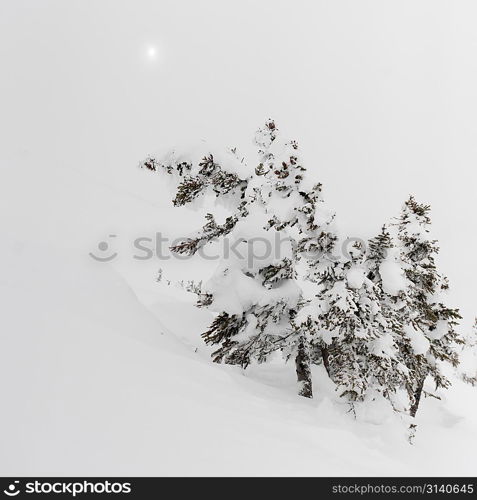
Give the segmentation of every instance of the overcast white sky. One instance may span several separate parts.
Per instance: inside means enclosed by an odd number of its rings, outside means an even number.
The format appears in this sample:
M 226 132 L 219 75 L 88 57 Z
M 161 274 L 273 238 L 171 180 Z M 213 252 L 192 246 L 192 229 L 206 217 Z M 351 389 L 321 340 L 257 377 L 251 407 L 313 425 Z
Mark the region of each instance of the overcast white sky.
M 2 188 L 18 190 L 19 203 L 23 205 L 21 185 L 11 186 L 11 169 L 22 169 L 26 185 L 29 171 L 54 165 L 63 170 L 83 173 L 101 181 L 121 184 L 142 157 L 160 147 L 189 140 L 208 139 L 228 145 L 245 144 L 265 118 L 274 117 L 281 129 L 299 141 L 313 170 L 324 185 L 326 200 L 337 209 L 341 226 L 352 235 L 373 235 L 387 219 L 398 213 L 403 200 L 411 193 L 433 206 L 434 234 L 440 241 L 443 272 L 450 276 L 454 302 L 462 306 L 469 324 L 474 313 L 475 251 L 475 168 L 477 157 L 477 5 L 475 1 L 408 0 L 209 1 L 1 0 L 0 7 L 0 165 L 3 172 Z M 10 216 L 11 207 L 3 207 L 3 217 Z

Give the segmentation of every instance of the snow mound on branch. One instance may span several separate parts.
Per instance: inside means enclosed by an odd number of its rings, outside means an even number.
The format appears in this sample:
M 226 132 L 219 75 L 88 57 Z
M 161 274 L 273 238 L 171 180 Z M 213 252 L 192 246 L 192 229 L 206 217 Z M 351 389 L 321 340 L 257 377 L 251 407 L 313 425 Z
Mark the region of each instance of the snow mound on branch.
M 410 340 L 411 344 L 413 350 L 416 355 L 422 355 L 426 354 L 429 349 L 430 345 L 429 341 L 421 331 L 416 330 L 410 325 L 406 325 L 404 328 L 404 332 Z
M 277 216 L 279 220 L 285 221 L 290 219 L 294 216 L 295 212 L 295 207 L 300 206 L 300 195 L 295 191 L 288 196 L 279 196 L 275 192 L 271 197 L 266 199 L 266 208 L 267 212 Z
M 347 272 L 346 276 L 347 282 L 349 287 L 353 289 L 360 289 L 363 285 L 365 278 L 365 269 L 361 266 L 354 266 Z
M 210 307 L 211 311 L 219 312 L 224 311 L 231 315 L 236 314 L 240 314 L 254 304 L 261 306 L 271 305 L 281 301 L 285 301 L 292 305 L 297 303 L 300 295 L 300 289 L 293 280 L 283 280 L 281 286 L 273 289 L 268 289 L 262 286 L 254 279 L 244 274 L 242 270 L 236 268 L 218 269 L 212 279 L 207 282 L 204 287 L 205 291 L 213 294 L 214 299 Z
M 410 236 L 414 236 L 418 238 L 429 239 L 429 231 L 423 223 L 417 219 L 416 215 L 409 215 L 409 222 L 406 224 L 405 229 L 406 233 Z
M 394 356 L 395 352 L 394 340 L 391 334 L 387 333 L 382 335 L 379 339 L 374 340 L 370 342 L 370 352 L 378 357 L 389 358 Z
M 448 333 L 449 330 L 448 321 L 444 320 L 440 320 L 436 323 L 436 327 L 434 330 L 430 330 L 428 331 L 428 335 L 431 339 L 436 340 L 438 340 Z
M 300 324 L 306 323 L 306 322 L 309 318 L 313 318 L 316 317 L 316 305 L 312 303 L 309 303 L 301 308 L 298 312 L 295 318 L 295 323 L 299 325 Z
M 246 162 L 244 157 L 234 150 L 221 148 L 210 148 L 210 151 L 213 152 L 214 162 L 221 166 L 222 169 L 230 173 L 236 174 L 241 179 L 246 179 L 252 176 L 253 170 Z
M 263 228 L 267 225 L 269 218 L 263 210 L 256 209 L 252 217 L 240 220 L 228 237 L 229 247 L 229 254 L 226 256 L 230 266 L 236 266 L 246 271 L 254 273 L 267 266 L 277 263 L 283 259 L 292 257 L 293 250 L 291 241 L 285 232 L 267 231 Z
M 314 217 L 314 224 L 319 227 L 322 227 L 330 224 L 333 220 L 334 212 L 326 208 L 323 203 L 316 207 Z
M 406 280 L 405 275 L 395 256 L 391 254 L 380 264 L 379 270 L 382 280 L 382 285 L 384 292 L 390 295 L 395 296 L 401 291 L 406 288 Z

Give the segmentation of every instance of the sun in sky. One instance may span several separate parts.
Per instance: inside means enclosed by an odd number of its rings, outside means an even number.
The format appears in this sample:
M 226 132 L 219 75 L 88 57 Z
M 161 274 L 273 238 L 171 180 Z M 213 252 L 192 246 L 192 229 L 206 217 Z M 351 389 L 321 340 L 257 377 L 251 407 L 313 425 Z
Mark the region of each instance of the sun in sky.
M 157 55 L 157 51 L 156 47 L 152 46 L 149 46 L 147 50 L 147 54 L 150 60 L 151 59 L 156 59 Z

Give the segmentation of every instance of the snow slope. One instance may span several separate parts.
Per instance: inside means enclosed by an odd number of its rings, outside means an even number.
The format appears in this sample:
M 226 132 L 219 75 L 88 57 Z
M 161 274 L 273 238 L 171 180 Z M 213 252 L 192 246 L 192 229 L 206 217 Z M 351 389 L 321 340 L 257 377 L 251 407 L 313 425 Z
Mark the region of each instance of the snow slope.
M 200 213 L 171 210 L 169 197 L 158 180 L 133 167 L 153 149 L 205 138 L 226 145 L 242 147 L 266 118 L 273 117 L 288 137 L 296 137 L 324 188 L 326 197 L 352 235 L 372 236 L 410 194 L 432 204 L 437 238 L 441 240 L 442 269 L 449 274 L 454 302 L 463 307 L 467 326 L 473 323 L 475 270 L 465 264 L 476 243 L 474 227 L 476 146 L 476 35 L 472 2 L 295 2 L 278 1 L 160 0 L 75 2 L 60 0 L 3 0 L 0 4 L 0 111 L 0 475 L 202 475 L 206 474 L 355 475 L 476 475 L 477 390 L 457 382 L 441 401 L 425 398 L 418 415 L 419 430 L 413 447 L 404 440 L 405 426 L 378 408 L 353 420 L 317 369 L 313 402 L 297 398 L 292 366 L 251 367 L 245 374 L 235 367 L 212 365 L 199 335 L 211 317 L 195 309 L 183 292 L 165 289 L 153 281 L 160 266 L 175 278 L 207 276 L 215 262 L 134 260 L 131 243 L 140 236 L 153 237 L 157 230 L 177 238 L 201 223 Z M 98 263 L 88 255 L 104 240 L 120 255 L 110 263 Z M 158 50 L 154 60 L 147 55 L 150 45 Z
M 153 202 L 133 196 L 133 190 L 153 182 L 143 172 L 131 169 L 128 186 L 108 185 L 52 167 L 29 172 L 28 207 L 18 202 L 2 233 L 0 290 L 2 307 L 0 381 L 2 408 L 0 419 L 0 472 L 5 475 L 462 475 L 475 473 L 475 454 L 467 445 L 477 440 L 476 391 L 458 382 L 442 402 L 426 398 L 419 413 L 419 432 L 413 447 L 405 441 L 405 425 L 377 408 L 354 420 L 318 368 L 315 372 L 315 400 L 309 401 L 295 395 L 293 365 L 285 366 L 279 361 L 267 367 L 253 367 L 245 373 L 237 367 L 214 365 L 208 359 L 209 352 L 198 336 L 210 319 L 207 312 L 195 309 L 186 293 L 154 283 L 155 262 L 142 264 L 130 258 L 102 264 L 88 257 L 98 227 L 108 222 L 124 233 L 135 223 L 152 231 L 160 220 L 169 225 Z M 10 186 L 24 182 L 24 173 L 19 169 L 9 172 Z M 103 207 L 117 207 L 116 215 L 106 222 Z M 14 189 L 3 193 L 2 203 L 14 203 Z M 181 274 L 172 263 L 166 263 L 171 274 Z M 178 267 L 198 268 L 188 261 Z

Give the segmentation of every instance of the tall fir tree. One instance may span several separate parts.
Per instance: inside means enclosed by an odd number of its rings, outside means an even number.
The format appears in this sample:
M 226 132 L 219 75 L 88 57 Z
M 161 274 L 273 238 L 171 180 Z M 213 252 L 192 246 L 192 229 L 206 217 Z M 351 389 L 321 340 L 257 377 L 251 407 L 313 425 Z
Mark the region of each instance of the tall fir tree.
M 447 306 L 444 302 L 444 296 L 448 288 L 448 280 L 438 273 L 435 260 L 438 250 L 437 241 L 430 238 L 430 206 L 418 203 L 411 195 L 404 205 L 397 223 L 397 235 L 404 272 L 409 283 L 406 307 L 403 311 L 404 332 L 409 338 L 413 351 L 407 358 L 408 366 L 413 372 L 413 394 L 410 414 L 414 417 L 418 409 L 426 377 L 431 376 L 437 387 L 447 388 L 451 384 L 443 372 L 439 362 L 447 362 L 454 366 L 458 364 L 457 346 L 463 342 L 455 330 L 456 325 L 461 317 L 458 310 Z
M 390 346 L 392 346 L 392 359 L 388 374 L 391 378 L 391 393 L 401 388 L 406 391 L 410 400 L 414 395 L 414 381 L 419 370 L 419 359 L 415 357 L 410 340 L 404 333 L 403 317 L 407 306 L 407 285 L 398 249 L 388 228 L 385 224 L 378 235 L 368 241 L 368 250 L 365 263 L 367 276 L 375 285 L 379 299 L 381 309 L 387 325 L 386 337 Z
M 177 206 L 188 205 L 209 192 L 220 202 L 226 201 L 232 213 L 220 224 L 213 214 L 207 214 L 206 222 L 201 230 L 172 247 L 172 251 L 191 256 L 208 243 L 227 236 L 240 254 L 224 259 L 212 279 L 203 285 L 198 304 L 215 312 L 216 316 L 208 330 L 202 335 L 206 343 L 219 346 L 213 354 L 214 361 L 240 365 L 245 368 L 251 361 L 265 362 L 273 351 L 281 350 L 286 359 L 294 358 L 300 394 L 312 398 L 312 385 L 310 363 L 310 333 L 293 320 L 305 302 L 301 284 L 303 280 L 297 271 L 299 239 L 304 235 L 319 234 L 321 221 L 317 209 L 322 185 L 307 183 L 306 172 L 298 153 L 298 144 L 294 141 L 283 141 L 274 122 L 270 120 L 257 132 L 255 140 L 258 150 L 258 163 L 251 172 L 233 149 L 226 156 L 208 153 L 199 161 L 172 154 L 159 159 L 150 157 L 141 164 L 143 168 L 175 178 L 177 186 L 173 204 Z M 269 251 L 266 257 L 257 259 L 251 244 L 255 239 L 267 243 Z

